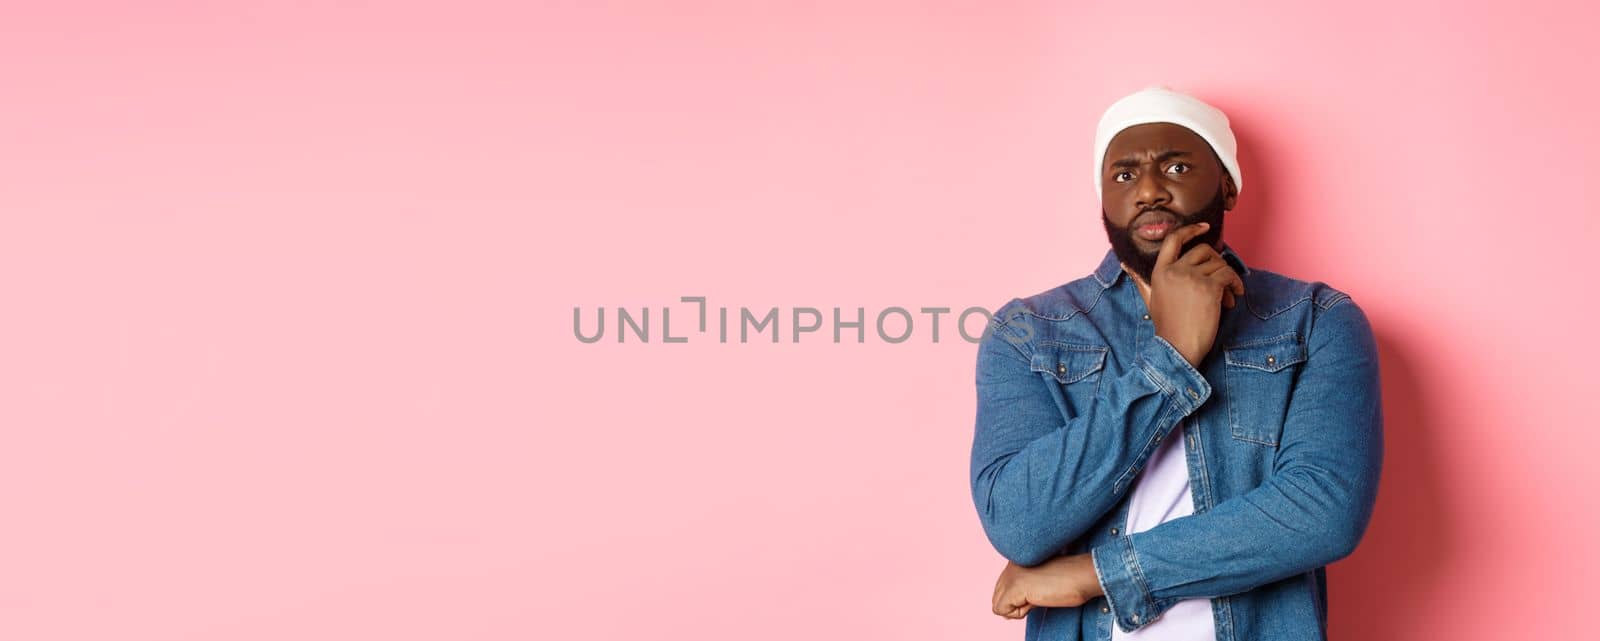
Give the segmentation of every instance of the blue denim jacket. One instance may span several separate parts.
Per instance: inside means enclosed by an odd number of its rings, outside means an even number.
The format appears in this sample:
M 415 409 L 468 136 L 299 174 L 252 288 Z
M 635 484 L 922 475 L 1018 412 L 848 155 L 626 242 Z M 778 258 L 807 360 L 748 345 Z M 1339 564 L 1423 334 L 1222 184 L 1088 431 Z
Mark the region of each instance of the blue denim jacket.
M 976 426 L 969 473 L 973 498 L 985 533 L 1000 555 L 1023 566 L 1037 565 L 1057 555 L 1090 552 L 1106 595 L 1074 608 L 1033 608 L 1026 618 L 1026 640 L 1110 639 L 1112 624 L 1128 632 L 1149 624 L 1181 598 L 1210 598 L 1218 641 L 1326 639 L 1327 602 L 1325 565 L 1351 554 L 1366 528 L 1376 496 L 1382 457 L 1382 420 L 1377 349 L 1367 318 L 1350 296 L 1321 282 L 1307 282 L 1246 265 L 1226 242 L 1220 252 L 1245 282 L 1246 295 L 1232 308 L 1223 308 L 1216 342 L 1197 370 L 1168 342 L 1155 334 L 1144 301 L 1110 249 L 1094 273 L 1033 296 L 1011 300 L 997 311 L 978 349 Z M 1187 461 L 1195 513 L 1129 536 L 1125 533 L 1132 483 L 1163 438 L 1187 416 Z

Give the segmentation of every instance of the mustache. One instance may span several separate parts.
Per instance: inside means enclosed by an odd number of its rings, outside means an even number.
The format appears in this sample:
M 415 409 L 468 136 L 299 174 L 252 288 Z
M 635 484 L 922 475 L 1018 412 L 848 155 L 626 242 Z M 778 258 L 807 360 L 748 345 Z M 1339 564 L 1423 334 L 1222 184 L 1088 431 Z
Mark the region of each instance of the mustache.
M 1174 212 L 1167 208 L 1158 206 L 1153 208 L 1143 210 L 1138 213 L 1128 225 L 1129 228 L 1135 228 L 1145 223 L 1154 221 L 1147 218 L 1155 218 L 1150 214 L 1164 214 L 1164 218 L 1180 223 L 1192 217 L 1187 216 Z

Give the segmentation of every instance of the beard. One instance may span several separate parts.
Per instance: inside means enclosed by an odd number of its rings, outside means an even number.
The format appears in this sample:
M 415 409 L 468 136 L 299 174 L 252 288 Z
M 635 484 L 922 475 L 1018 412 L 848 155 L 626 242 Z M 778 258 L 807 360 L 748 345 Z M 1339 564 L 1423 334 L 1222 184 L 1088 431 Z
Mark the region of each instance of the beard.
M 1150 283 L 1160 249 L 1147 253 L 1137 246 L 1131 221 L 1129 227 L 1120 227 L 1111 222 L 1103 207 L 1102 218 L 1109 241 L 1117 258 L 1146 283 Z M 1205 232 L 1180 246 L 1179 256 L 1200 244 L 1216 245 L 1220 240 L 1223 228 L 1223 190 L 1219 189 L 1212 201 L 1195 213 L 1186 216 L 1163 207 L 1155 208 L 1171 215 L 1177 219 L 1177 224 L 1169 233 L 1184 225 L 1206 222 L 1211 225 Z

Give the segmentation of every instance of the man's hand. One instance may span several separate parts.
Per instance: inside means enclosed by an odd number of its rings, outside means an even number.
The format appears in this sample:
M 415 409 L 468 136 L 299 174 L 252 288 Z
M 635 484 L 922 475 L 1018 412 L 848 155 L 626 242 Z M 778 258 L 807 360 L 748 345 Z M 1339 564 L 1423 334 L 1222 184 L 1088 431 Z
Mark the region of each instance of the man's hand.
M 1025 567 L 1008 561 L 997 582 L 992 603 L 994 613 L 1003 617 L 1015 619 L 1022 618 L 1035 606 L 1052 607 L 1076 607 L 1103 593 L 1089 553 L 1057 557 L 1037 566 Z
M 1149 310 L 1156 334 L 1167 340 L 1189 363 L 1197 368 L 1214 343 L 1220 320 L 1220 306 L 1226 297 L 1244 296 L 1243 281 L 1222 256 L 1211 245 L 1201 244 L 1180 255 L 1178 253 L 1184 242 L 1206 231 L 1210 224 L 1196 223 L 1178 228 L 1168 233 L 1164 240 L 1151 276 Z

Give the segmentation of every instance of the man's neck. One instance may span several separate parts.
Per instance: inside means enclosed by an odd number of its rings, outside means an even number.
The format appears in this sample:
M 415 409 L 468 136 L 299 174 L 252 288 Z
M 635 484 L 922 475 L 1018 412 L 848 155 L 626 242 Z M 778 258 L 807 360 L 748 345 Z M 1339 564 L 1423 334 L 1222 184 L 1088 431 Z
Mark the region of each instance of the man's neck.
M 1149 296 L 1150 289 L 1149 285 L 1124 263 L 1121 265 L 1122 269 L 1135 284 L 1144 302 L 1148 310 L 1149 305 Z

